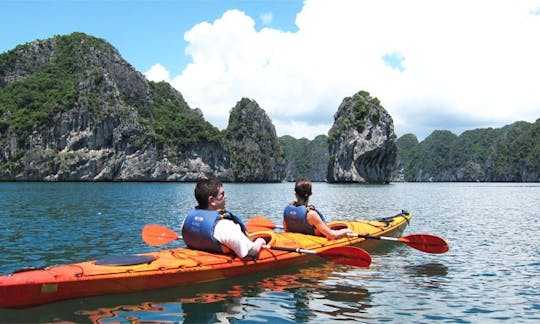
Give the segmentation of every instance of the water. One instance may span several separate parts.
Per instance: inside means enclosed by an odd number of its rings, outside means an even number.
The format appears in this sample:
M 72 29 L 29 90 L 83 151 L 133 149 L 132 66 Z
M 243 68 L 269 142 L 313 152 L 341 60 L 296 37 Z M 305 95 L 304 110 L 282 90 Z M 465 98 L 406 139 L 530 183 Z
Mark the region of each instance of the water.
M 0 322 L 127 323 L 151 322 L 190 323 L 233 323 L 270 322 L 278 323 L 355 321 L 365 323 L 442 323 L 540 322 L 540 247 L 538 243 L 540 204 L 540 185 L 507 183 L 399 183 L 381 186 L 343 185 L 316 183 L 311 201 L 331 220 L 368 219 L 393 215 L 405 208 L 415 216 L 404 234 L 429 233 L 443 237 L 451 247 L 449 253 L 436 255 L 420 252 L 404 244 L 389 242 L 381 249 L 371 252 L 373 260 L 370 268 L 355 268 L 327 262 L 217 282 L 138 293 L 76 299 L 20 310 L 0 309 Z M 184 214 L 195 204 L 193 183 L 0 183 L 0 273 L 4 274 L 29 266 L 37 267 L 95 259 L 110 255 L 154 250 L 142 241 L 141 230 L 145 224 L 159 223 L 178 231 Z M 244 219 L 254 215 L 264 215 L 280 224 L 283 205 L 293 199 L 293 183 L 278 184 L 225 184 L 228 209 Z M 167 247 L 183 246 L 178 240 Z

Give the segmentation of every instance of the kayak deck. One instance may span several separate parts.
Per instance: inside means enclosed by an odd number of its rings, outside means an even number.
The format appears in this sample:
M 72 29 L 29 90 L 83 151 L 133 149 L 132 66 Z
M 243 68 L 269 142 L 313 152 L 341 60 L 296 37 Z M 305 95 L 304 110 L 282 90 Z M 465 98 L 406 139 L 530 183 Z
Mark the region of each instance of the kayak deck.
M 0 307 L 9 308 L 20 308 L 62 300 L 89 296 L 140 291 L 212 281 L 261 272 L 311 262 L 319 259 L 317 255 L 305 254 L 267 249 L 262 249 L 257 260 L 243 260 L 230 255 L 215 254 L 184 248 L 175 248 L 126 256 L 113 256 L 102 259 L 38 269 L 25 270 L 8 275 L 0 276 Z M 327 238 L 295 233 L 280 233 L 269 231 L 260 231 L 249 234 L 252 238 L 263 237 L 268 245 L 295 248 L 309 249 L 319 252 L 332 247 L 349 246 L 368 247 L 375 241 L 357 237 L 348 237 L 337 240 L 327 240 Z M 407 213 L 403 213 L 382 221 L 345 221 L 328 223 L 331 228 L 349 227 L 354 233 L 369 234 L 375 236 L 400 236 L 412 215 Z

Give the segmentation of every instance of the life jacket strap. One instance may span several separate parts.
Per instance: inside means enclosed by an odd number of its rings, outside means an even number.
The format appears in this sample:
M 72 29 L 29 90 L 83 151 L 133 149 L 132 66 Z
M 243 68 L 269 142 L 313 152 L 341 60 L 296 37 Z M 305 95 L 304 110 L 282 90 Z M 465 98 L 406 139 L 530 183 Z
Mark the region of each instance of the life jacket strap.
M 239 225 L 240 225 L 242 231 L 247 237 L 247 230 L 245 226 L 239 218 L 231 213 L 223 209 L 218 209 L 217 211 L 220 215 L 221 219 L 226 219 L 231 220 L 235 223 Z

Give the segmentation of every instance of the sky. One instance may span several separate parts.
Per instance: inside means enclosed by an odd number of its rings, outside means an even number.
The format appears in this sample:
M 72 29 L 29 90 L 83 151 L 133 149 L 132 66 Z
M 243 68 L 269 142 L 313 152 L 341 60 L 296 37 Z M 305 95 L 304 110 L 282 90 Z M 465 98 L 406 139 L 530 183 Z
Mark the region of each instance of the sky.
M 317 135 L 328 134 L 339 106 L 344 99 L 362 90 L 377 98 L 392 117 L 397 137 L 413 132 L 420 141 L 436 130 L 449 130 L 458 136 L 465 130 L 490 127 L 498 128 L 516 121 L 533 122 L 540 117 L 540 0 L 258 0 L 32 0 L 0 0 L 0 54 L 31 41 L 77 32 L 82 32 L 105 40 L 115 47 L 126 61 L 152 81 L 167 81 L 181 93 L 191 108 L 201 108 L 205 119 L 220 129 L 226 128 L 230 111 L 243 97 L 254 99 L 272 120 L 278 135 L 312 139 Z

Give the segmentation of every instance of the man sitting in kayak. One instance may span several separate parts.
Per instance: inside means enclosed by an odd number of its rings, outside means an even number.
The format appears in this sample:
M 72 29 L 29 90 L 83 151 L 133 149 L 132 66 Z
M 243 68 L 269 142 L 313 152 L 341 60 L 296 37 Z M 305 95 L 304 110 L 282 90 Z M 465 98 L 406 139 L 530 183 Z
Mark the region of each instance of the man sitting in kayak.
M 320 236 L 324 236 L 328 239 L 338 239 L 346 236 L 353 231 L 347 228 L 336 230 L 331 229 L 326 223 L 325 216 L 312 205 L 308 205 L 308 200 L 312 193 L 312 182 L 306 178 L 299 178 L 295 184 L 295 194 L 297 201 L 294 201 L 285 207 L 283 224 L 285 232 L 294 232 Z
M 198 205 L 187 214 L 182 227 L 182 232 L 183 240 L 189 248 L 215 253 L 222 253 L 227 254 L 233 251 L 239 258 L 252 257 L 257 257 L 262 246 L 266 243 L 264 239 L 258 237 L 253 243 L 247 235 L 245 226 L 241 220 L 231 213 L 225 210 L 225 202 L 227 197 L 224 191 L 222 183 L 219 180 L 211 179 L 198 182 L 194 192 Z

